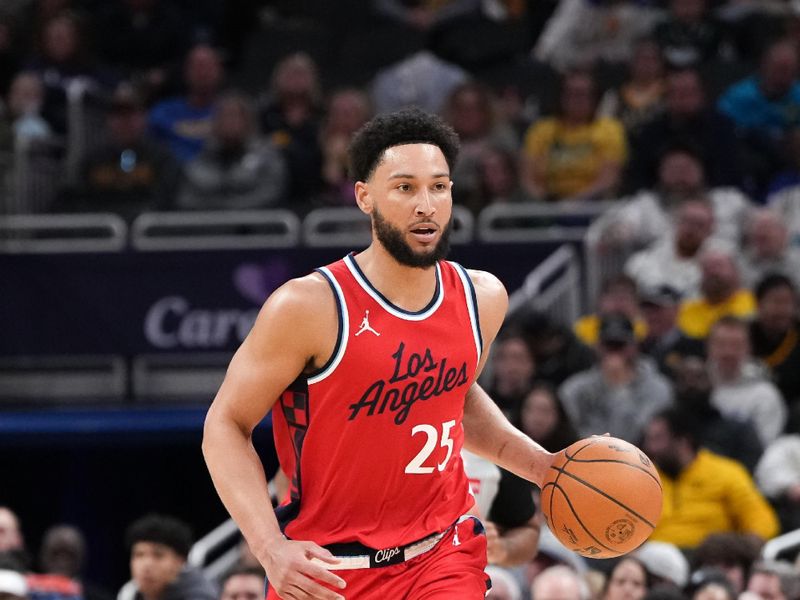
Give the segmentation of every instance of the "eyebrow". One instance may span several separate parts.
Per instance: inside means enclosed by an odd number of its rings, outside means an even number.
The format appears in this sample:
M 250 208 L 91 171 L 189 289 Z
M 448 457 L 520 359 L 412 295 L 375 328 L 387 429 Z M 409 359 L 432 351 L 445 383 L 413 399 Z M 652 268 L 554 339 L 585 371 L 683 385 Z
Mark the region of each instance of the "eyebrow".
M 400 173 L 396 173 L 389 176 L 389 179 L 416 179 L 417 177 L 411 174 Z M 431 176 L 435 179 L 442 178 L 449 178 L 451 174 L 447 173 L 438 173 Z

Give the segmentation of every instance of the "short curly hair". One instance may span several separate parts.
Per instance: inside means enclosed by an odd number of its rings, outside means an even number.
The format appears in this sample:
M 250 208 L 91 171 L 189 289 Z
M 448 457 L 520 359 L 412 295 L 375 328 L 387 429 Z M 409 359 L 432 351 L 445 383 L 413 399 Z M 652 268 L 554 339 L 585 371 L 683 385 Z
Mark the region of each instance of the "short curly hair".
M 386 149 L 399 145 L 419 143 L 435 145 L 440 148 L 452 173 L 459 150 L 459 138 L 454 129 L 439 117 L 416 108 L 409 108 L 391 113 L 380 115 L 367 122 L 355 135 L 348 149 L 351 175 L 355 181 L 366 181 L 371 177 L 381 160 Z

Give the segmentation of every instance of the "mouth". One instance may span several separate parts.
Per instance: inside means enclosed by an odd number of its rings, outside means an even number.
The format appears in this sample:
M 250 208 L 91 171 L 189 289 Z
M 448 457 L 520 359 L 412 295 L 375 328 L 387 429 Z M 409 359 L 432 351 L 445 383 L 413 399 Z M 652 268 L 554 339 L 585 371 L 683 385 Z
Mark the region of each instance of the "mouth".
M 410 230 L 410 232 L 414 238 L 423 243 L 429 243 L 435 240 L 438 233 L 438 227 L 434 224 L 423 223 L 413 226 Z

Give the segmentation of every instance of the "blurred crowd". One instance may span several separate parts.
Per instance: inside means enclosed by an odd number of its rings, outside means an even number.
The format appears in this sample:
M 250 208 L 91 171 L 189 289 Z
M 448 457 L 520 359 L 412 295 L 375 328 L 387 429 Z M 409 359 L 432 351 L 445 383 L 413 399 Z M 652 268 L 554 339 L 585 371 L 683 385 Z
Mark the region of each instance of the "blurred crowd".
M 337 8 L 266 1 L 192 3 L 182 0 L 14 0 L 0 6 L 0 162 L 8 194 L 31 192 L 15 186 L 35 161 L 24 154 L 44 145 L 65 160 L 51 197 L 29 199 L 30 210 L 116 212 L 130 218 L 145 210 L 239 209 L 283 206 L 302 212 L 318 206 L 353 205 L 345 151 L 352 133 L 373 114 L 412 104 L 442 114 L 462 137 L 462 154 L 454 173 L 456 202 L 476 211 L 496 202 L 555 202 L 620 198 L 659 205 L 666 212 L 685 195 L 705 195 L 714 204 L 720 226 L 735 227 L 747 205 L 768 203 L 792 220 L 797 202 L 800 95 L 797 46 L 800 41 L 800 6 L 787 0 L 583 0 L 528 2 L 521 0 L 453 0 L 442 2 L 375 0 L 371 3 L 337 3 Z M 263 59 L 257 70 L 259 43 L 284 26 L 314 31 L 314 43 L 295 42 Z M 359 26 L 346 35 L 339 29 L 344 18 Z M 23 197 L 14 210 L 26 211 Z
M 354 204 L 345 150 L 353 133 L 374 114 L 413 104 L 441 114 L 461 136 L 463 151 L 453 172 L 455 202 L 476 213 L 495 203 L 562 203 L 607 200 L 615 205 L 596 222 L 598 256 L 625 256 L 617 272 L 607 273 L 590 312 L 574 323 L 561 323 L 526 307 L 512 313 L 500 333 L 482 382 L 509 419 L 549 450 L 557 451 L 584 436 L 606 432 L 640 445 L 658 466 L 665 492 L 663 516 L 649 543 L 628 559 L 598 563 L 564 550 L 542 527 L 538 554 L 513 565 L 492 566 L 493 598 L 552 600 L 800 600 L 800 571 L 792 555 L 764 560 L 763 543 L 800 525 L 800 106 L 800 2 L 786 0 L 486 0 L 341 2 L 359 19 L 347 35 L 324 3 L 306 15 L 290 3 L 159 0 L 3 0 L 0 10 L 0 164 L 7 193 L 14 195 L 22 158 L 41 144 L 55 144 L 67 170 L 78 108 L 94 107 L 103 117 L 44 209 L 53 212 L 113 212 L 129 219 L 144 211 L 291 208 L 302 214 L 312 208 Z M 264 577 L 250 562 L 221 581 L 209 581 L 185 563 L 192 536 L 179 520 L 151 515 L 131 525 L 128 538 L 133 585 L 127 597 L 147 600 L 252 597 L 224 592 L 230 582 Z M 0 598 L 113 598 L 80 578 L 84 544 L 76 529 L 58 525 L 44 537 L 38 563 L 31 560 L 13 511 L 0 508 Z M 332 56 L 301 48 L 282 54 L 252 78 L 253 41 L 277 23 L 322 35 Z

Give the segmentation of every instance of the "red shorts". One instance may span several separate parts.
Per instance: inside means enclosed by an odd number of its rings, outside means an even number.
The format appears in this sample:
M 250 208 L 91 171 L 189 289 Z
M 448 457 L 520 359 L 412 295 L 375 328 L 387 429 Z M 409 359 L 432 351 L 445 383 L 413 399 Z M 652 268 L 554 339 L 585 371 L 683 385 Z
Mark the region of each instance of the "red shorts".
M 476 517 L 469 517 L 451 528 L 433 549 L 408 561 L 386 567 L 335 571 L 336 575 L 345 580 L 348 586 L 343 590 L 336 590 L 348 600 L 483 600 L 491 584 L 484 570 L 487 564 L 486 549 L 486 539 L 482 525 Z M 268 590 L 266 600 L 281 600 L 274 591 Z

